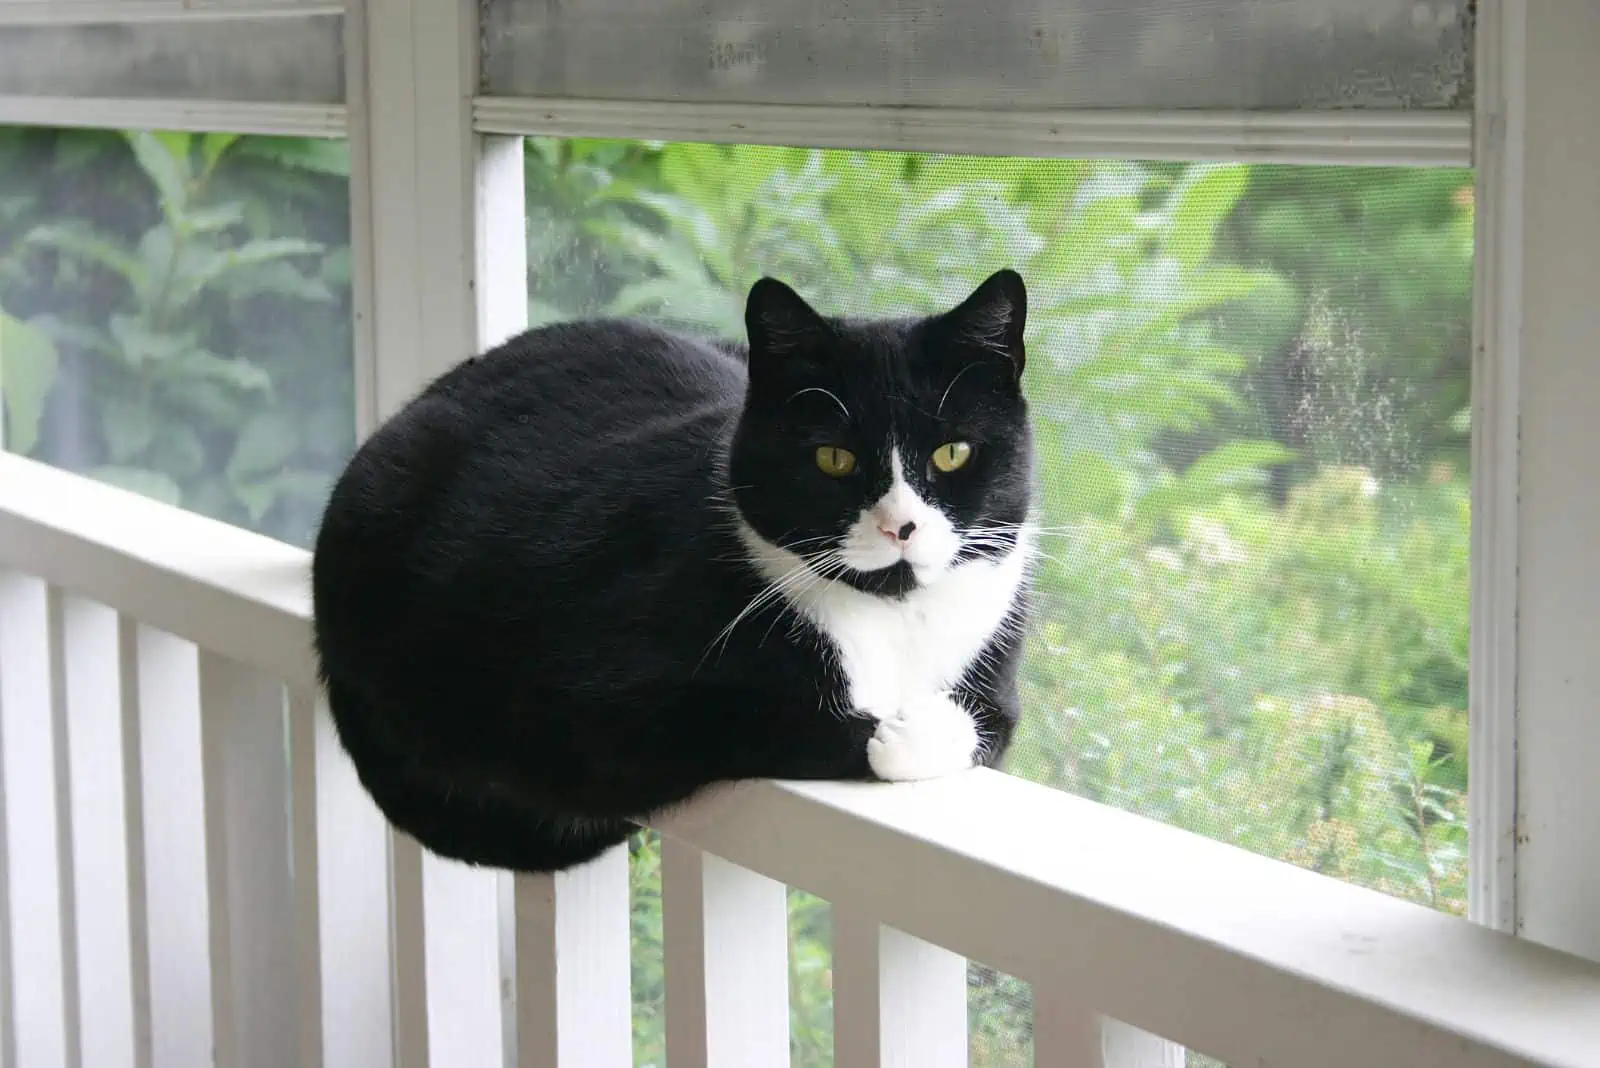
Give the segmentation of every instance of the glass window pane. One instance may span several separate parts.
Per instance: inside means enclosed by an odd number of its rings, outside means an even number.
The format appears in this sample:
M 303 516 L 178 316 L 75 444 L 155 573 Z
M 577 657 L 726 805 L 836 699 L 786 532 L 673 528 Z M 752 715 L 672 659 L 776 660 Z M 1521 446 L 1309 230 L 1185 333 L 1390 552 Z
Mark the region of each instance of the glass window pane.
M 977 5 L 920 0 L 661 0 L 644 6 L 629 0 L 485 0 L 485 91 L 505 95 L 651 100 L 1011 108 L 1470 108 L 1471 6 L 1468 0 L 1377 0 L 1340 4 L 1316 0 L 995 0 Z
M 343 142 L 204 134 L 0 128 L 0 372 L 6 448 L 295 543 L 308 544 L 331 481 L 353 449 L 354 425 L 347 151 Z
M 318 16 L 51 26 L 0 26 L 0 95 L 204 100 L 337 104 L 344 100 L 342 17 Z
M 1030 287 L 1028 383 L 1040 453 L 1044 539 L 1024 682 L 1025 716 L 1006 770 L 1334 876 L 1459 914 L 1466 904 L 1468 429 L 1473 218 L 1470 170 L 1012 159 L 737 146 L 533 139 L 527 151 L 531 312 L 535 323 L 599 314 L 640 315 L 697 331 L 741 337 L 744 292 L 764 272 L 787 280 L 828 313 L 883 315 L 948 308 L 997 267 L 1018 267 Z M 826 916 L 804 901 L 794 921 L 797 1064 L 826 1064 Z M 973 969 L 973 1063 L 1007 1066 L 1027 1056 L 1027 990 L 1011 978 Z M 640 1057 L 659 1043 L 659 982 L 638 984 Z M 636 897 L 635 931 L 655 930 L 650 893 Z

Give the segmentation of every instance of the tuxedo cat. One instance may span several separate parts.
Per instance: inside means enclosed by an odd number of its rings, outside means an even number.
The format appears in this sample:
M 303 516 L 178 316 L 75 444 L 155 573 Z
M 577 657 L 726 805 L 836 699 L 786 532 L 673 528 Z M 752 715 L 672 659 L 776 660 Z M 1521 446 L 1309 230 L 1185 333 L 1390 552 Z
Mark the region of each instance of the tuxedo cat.
M 583 321 L 535 329 L 447 372 L 364 442 L 335 486 L 316 542 L 313 570 L 316 650 L 337 731 L 365 786 L 390 821 L 442 856 L 521 871 L 559 871 L 625 840 L 636 822 L 717 782 L 756 777 L 913 780 L 998 762 L 1019 716 L 1016 681 L 1030 555 L 1031 436 L 1022 386 L 1026 289 L 1016 272 L 1001 270 L 952 311 L 923 319 L 864 321 L 822 317 L 785 284 L 765 278 L 747 296 L 748 344 L 710 343 L 627 321 Z

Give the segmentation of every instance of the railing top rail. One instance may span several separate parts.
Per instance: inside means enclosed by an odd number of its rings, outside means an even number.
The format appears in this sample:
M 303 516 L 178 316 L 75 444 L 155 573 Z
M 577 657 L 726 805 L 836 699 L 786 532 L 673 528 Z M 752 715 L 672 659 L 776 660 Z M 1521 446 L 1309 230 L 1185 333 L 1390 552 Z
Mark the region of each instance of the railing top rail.
M 986 771 L 912 786 L 750 783 L 724 789 L 657 822 L 664 833 L 1056 991 L 1094 1009 L 1231 1061 L 1336 1068 L 1357 1063 L 1413 1066 L 1600 1065 L 1600 966 L 1012 777 Z M 305 688 L 316 684 L 309 644 L 308 554 L 301 550 L 15 457 L 0 455 L 0 566 L 21 569 Z
M 16 456 L 0 453 L 0 565 L 26 571 L 216 652 L 267 670 L 297 688 L 317 685 L 310 640 L 309 553 L 292 546 Z

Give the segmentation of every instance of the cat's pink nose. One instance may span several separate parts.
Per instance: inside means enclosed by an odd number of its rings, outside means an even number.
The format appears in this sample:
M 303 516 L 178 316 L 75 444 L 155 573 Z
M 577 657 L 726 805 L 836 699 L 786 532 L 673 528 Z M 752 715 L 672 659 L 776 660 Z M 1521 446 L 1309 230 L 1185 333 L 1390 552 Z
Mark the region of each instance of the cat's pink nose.
M 907 521 L 898 527 L 886 526 L 880 523 L 878 527 L 880 533 L 890 540 L 899 543 L 907 542 L 916 529 L 915 521 Z

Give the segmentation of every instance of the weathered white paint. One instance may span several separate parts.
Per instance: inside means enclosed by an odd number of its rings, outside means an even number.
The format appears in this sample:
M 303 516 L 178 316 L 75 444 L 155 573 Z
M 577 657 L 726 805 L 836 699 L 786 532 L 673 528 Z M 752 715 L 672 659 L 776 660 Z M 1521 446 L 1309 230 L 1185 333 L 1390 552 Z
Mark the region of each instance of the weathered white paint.
M 71 805 L 73 888 L 82 1057 L 85 1064 L 118 1068 L 149 1068 L 148 959 L 145 950 L 142 804 L 138 766 L 136 625 L 105 606 L 69 596 L 64 601 L 63 626 Z
M 668 1062 L 722 1068 L 758 1065 L 787 1068 L 790 1056 L 787 922 L 787 891 L 783 884 L 664 836 L 661 860 L 666 992 L 666 1034 Z
M 145 900 L 147 917 L 152 1067 L 211 1068 L 215 1049 L 227 1057 L 233 1050 L 226 985 L 212 982 L 228 973 L 214 957 L 213 925 L 226 923 L 226 916 L 212 916 L 212 905 L 225 899 L 208 893 L 207 793 L 203 770 L 197 652 L 195 646 L 162 630 L 140 624 L 137 636 L 140 778 L 143 791 Z
M 836 1068 L 964 1068 L 968 1062 L 967 960 L 955 953 L 878 923 L 870 916 L 836 905 L 833 912 L 834 1061 Z
M 1600 62 L 1600 6 L 1589 0 L 1501 0 L 1510 18 L 1520 18 L 1524 40 L 1520 229 L 1507 237 L 1520 245 L 1522 284 L 1519 304 L 1520 413 L 1516 760 L 1518 817 L 1516 885 L 1517 927 L 1524 936 L 1600 960 L 1600 783 L 1594 764 L 1600 745 L 1600 487 L 1593 461 L 1600 453 L 1600 205 L 1595 175 L 1600 173 Z
M 78 1019 L 71 892 L 70 815 L 65 728 L 65 687 L 60 593 L 37 578 L 0 569 L 0 784 L 3 788 L 3 831 L 5 851 L 4 915 L 8 923 L 11 1037 L 18 1065 L 28 1068 L 66 1068 L 78 1061 Z
M 1469 114 L 1426 109 L 1395 113 L 1363 111 L 1278 113 L 1272 112 L 1163 111 L 1137 108 L 1106 110 L 1007 110 L 1002 120 L 990 111 L 963 108 L 721 104 L 689 101 L 568 99 L 482 96 L 474 104 L 476 127 L 482 132 L 525 135 L 603 137 L 681 141 L 1052 157 L 1179 160 L 1214 159 L 1283 163 L 1390 166 L 1465 166 L 1471 162 L 1472 130 Z
M 286 701 L 283 686 L 269 675 L 218 654 L 202 651 L 198 661 L 213 966 L 213 1003 L 219 1023 L 217 1058 L 237 1068 L 278 1068 L 295 1060 L 299 1046 L 296 987 L 297 957 L 295 903 L 290 853 L 289 771 L 286 758 Z M 182 768 L 168 767 L 164 774 L 182 774 Z
M 629 880 L 628 852 L 624 844 L 591 863 L 558 875 L 522 875 L 515 878 L 514 917 L 515 928 L 516 1068 L 629 1068 L 632 1063 Z

